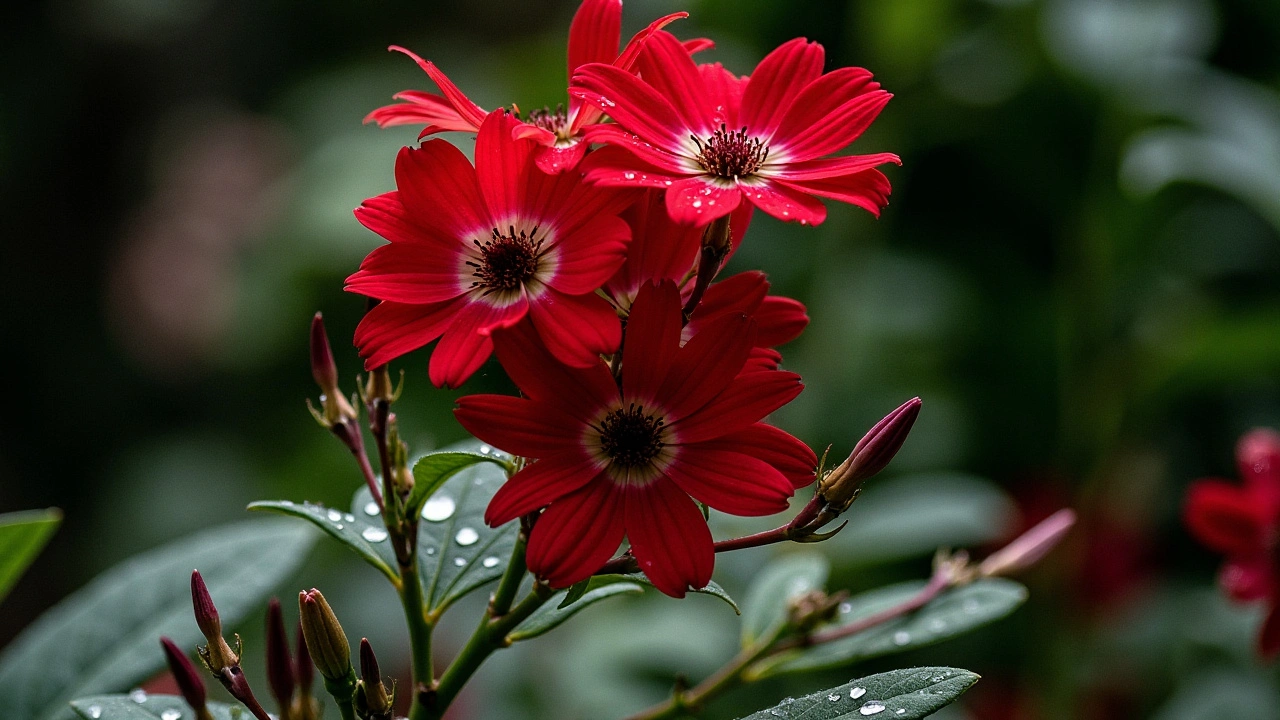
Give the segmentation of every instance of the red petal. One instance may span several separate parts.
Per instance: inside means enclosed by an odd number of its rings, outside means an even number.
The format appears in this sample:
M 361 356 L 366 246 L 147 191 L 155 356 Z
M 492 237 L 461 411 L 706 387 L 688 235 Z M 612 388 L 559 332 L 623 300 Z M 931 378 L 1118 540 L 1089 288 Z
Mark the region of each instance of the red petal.
M 532 156 L 535 146 L 531 141 L 513 139 L 512 130 L 521 123 L 501 109 L 488 114 L 478 133 L 475 148 L 476 174 L 480 188 L 495 226 L 505 230 L 506 225 L 524 219 L 536 225 L 541 218 L 528 218 L 526 204 L 528 175 L 532 170 Z
M 580 433 L 581 423 L 563 414 L 549 404 L 529 399 L 502 395 L 482 394 L 459 398 L 454 412 L 459 424 L 474 436 L 509 453 L 526 457 L 537 458 L 577 451 L 581 448 Z
M 803 389 L 799 375 L 779 370 L 739 374 L 729 386 L 711 402 L 691 415 L 677 420 L 672 424 L 680 443 L 691 443 L 714 439 L 748 427 L 795 398 Z
M 486 112 L 475 104 L 432 63 L 423 59 L 411 51 L 399 46 L 389 46 L 389 50 L 403 53 L 409 56 L 422 68 L 441 90 L 444 96 L 454 108 L 462 120 L 470 125 L 470 129 L 477 130 L 482 125 Z
M 632 203 L 638 195 L 638 191 L 630 188 L 603 187 L 584 182 L 578 173 L 563 173 L 559 175 L 549 175 L 535 170 L 530 177 L 531 217 L 538 217 L 557 234 L 562 236 L 575 231 L 601 216 L 616 216 Z
M 694 38 L 689 40 L 684 41 L 683 45 L 690 54 L 694 54 L 715 48 L 715 42 L 708 38 Z
M 554 288 L 569 295 L 581 295 L 592 293 L 603 285 L 621 266 L 625 258 L 631 229 L 617 216 L 607 215 L 594 217 L 585 225 L 559 238 L 546 255 L 547 261 L 556 263 L 554 271 L 546 283 Z
M 764 423 L 756 423 L 742 430 L 696 445 L 700 448 L 711 448 L 742 453 L 758 459 L 777 469 L 797 490 L 814 482 L 817 462 L 817 457 L 811 448 L 797 438 L 778 428 Z
M 764 347 L 775 347 L 796 340 L 810 321 L 805 306 L 797 300 L 780 296 L 767 296 L 753 315 L 758 327 L 757 344 Z
M 530 536 L 526 558 L 527 566 L 535 576 L 547 580 L 552 587 L 561 588 L 570 586 L 589 577 L 613 556 L 624 536 L 624 498 L 611 482 L 601 479 L 556 500 L 540 516 Z
M 461 246 L 456 238 L 450 235 L 442 234 L 438 228 L 433 228 L 420 223 L 405 208 L 398 190 L 367 199 L 354 212 L 357 219 L 364 226 L 392 243 L 429 243 L 434 248 L 445 253 L 457 253 Z
M 881 165 L 890 163 L 902 165 L 897 155 L 889 153 L 870 155 L 853 155 L 785 163 L 774 169 L 769 169 L 768 176 L 792 182 L 798 181 L 817 180 L 859 173 Z
M 673 220 L 683 225 L 705 226 L 720 217 L 730 214 L 740 204 L 742 193 L 736 185 L 726 187 L 713 183 L 707 177 L 699 176 L 678 181 L 668 188 L 666 195 L 667 209 Z
M 590 184 L 624 188 L 645 188 L 664 189 L 670 187 L 686 173 L 676 166 L 678 157 L 662 154 L 665 162 L 669 162 L 666 169 L 647 161 L 647 156 L 638 155 L 619 146 L 607 146 L 591 153 L 580 165 L 585 178 Z
M 513 326 L 494 331 L 492 335 L 496 353 L 508 375 L 521 391 L 530 398 L 551 404 L 557 404 L 569 415 L 584 420 L 593 420 L 600 409 L 617 400 L 619 391 L 606 365 L 599 361 L 587 368 L 569 368 L 554 358 L 544 346 L 531 321 L 524 321 Z
M 562 293 L 552 288 L 548 288 L 530 302 L 530 316 L 548 350 L 561 362 L 576 367 L 589 367 L 598 363 L 600 354 L 613 354 L 621 341 L 620 319 L 605 300 L 594 294 L 573 296 Z
M 454 388 L 459 386 L 477 370 L 491 354 L 493 346 L 488 333 L 489 329 L 500 324 L 515 322 L 527 312 L 529 303 L 523 296 L 513 303 L 505 306 L 490 305 L 487 301 L 468 298 L 468 302 L 457 314 L 453 322 L 445 332 L 432 355 L 429 367 L 429 375 L 432 383 L 438 387 Z
M 729 314 L 710 322 L 680 349 L 659 393 L 659 400 L 667 403 L 670 418 L 685 418 L 695 413 L 729 386 L 745 362 L 755 336 L 754 324 L 743 314 Z
M 652 401 L 658 399 L 661 386 L 679 350 L 682 319 L 680 295 L 672 281 L 668 280 L 660 283 L 645 283 L 640 288 L 628 319 L 626 340 L 623 350 L 623 377 L 624 397 Z
M 853 175 L 818 180 L 798 181 L 778 181 L 778 186 L 785 186 L 795 192 L 816 195 L 846 202 L 862 208 L 879 218 L 882 209 L 887 205 L 891 188 L 889 181 L 879 170 L 872 169 Z
M 814 81 L 797 97 L 774 133 L 771 148 L 788 160 L 806 160 L 831 154 L 847 146 L 859 137 L 876 118 L 892 96 L 872 81 L 870 73 L 859 68 L 841 68 Z
M 1234 600 L 1245 602 L 1258 600 L 1272 595 L 1276 589 L 1276 579 L 1269 553 L 1262 552 L 1249 555 L 1243 555 L 1230 558 L 1219 573 L 1219 584 Z
M 374 249 L 364 260 L 359 271 L 347 278 L 345 290 L 382 300 L 413 304 L 423 304 L 440 302 L 460 296 L 469 290 L 468 270 L 458 253 L 442 255 L 434 248 L 412 243 L 395 243 Z
M 537 460 L 517 473 L 497 491 L 486 509 L 485 522 L 493 528 L 544 507 L 563 496 L 578 490 L 601 475 L 601 469 L 590 462 L 579 452 L 566 452 Z
M 675 20 L 687 17 L 687 12 L 677 12 L 659 18 L 631 38 L 616 59 L 612 60 L 613 65 L 627 72 L 634 72 L 634 68 L 640 52 L 649 38 L 660 29 Z M 580 97 L 570 95 L 570 132 L 576 135 L 583 127 L 599 121 L 604 114 L 599 108 L 592 106 L 582 106 Z M 570 71 L 571 79 L 574 72 Z
M 612 66 L 596 63 L 582 66 L 573 77 L 570 94 L 598 107 L 623 127 L 651 144 L 674 153 L 680 152 L 689 134 L 678 114 L 668 101 L 652 87 L 627 72 Z
M 375 109 L 364 118 L 363 123 L 375 122 L 380 128 L 413 124 L 420 124 L 436 127 L 440 130 L 461 131 L 474 131 L 476 128 L 462 118 L 450 102 L 442 96 L 418 91 L 407 90 L 396 94 L 392 98 L 404 101 Z
M 579 140 L 575 140 L 566 145 L 541 146 L 536 149 L 534 155 L 536 166 L 543 172 L 549 174 L 557 174 L 566 172 L 575 168 L 585 155 L 589 143 Z
M 756 178 L 750 184 L 742 182 L 742 192 L 751 203 L 760 209 L 778 219 L 816 226 L 825 220 L 826 210 L 822 203 L 804 192 L 779 181 L 772 181 L 762 178 Z
M 568 66 L 568 76 L 572 77 L 578 67 L 587 63 L 612 63 L 618 55 L 621 35 L 622 0 L 583 0 L 570 25 L 567 54 Z
M 376 368 L 397 357 L 423 346 L 439 337 L 451 323 L 465 301 L 459 298 L 453 301 L 428 305 L 406 305 L 389 302 L 380 303 L 366 314 L 355 331 L 354 341 L 365 361 L 366 369 Z
M 640 70 L 645 81 L 671 102 L 674 109 L 691 131 L 701 137 L 709 136 L 714 129 L 709 112 L 712 108 L 699 70 L 690 55 L 676 38 L 668 32 L 657 32 L 650 38 L 640 56 Z
M 721 449 L 702 443 L 682 446 L 676 459 L 665 472 L 682 490 L 713 509 L 737 516 L 765 516 L 784 511 L 793 492 L 793 485 L 781 472 L 764 461 L 740 452 Z
M 758 347 L 753 347 L 747 361 L 739 375 L 762 371 L 768 371 L 777 370 L 782 359 L 781 354 L 774 350 L 768 348 Z
M 729 128 L 740 128 L 740 110 L 743 93 L 747 80 L 726 69 L 719 63 L 699 65 L 699 71 L 706 91 L 708 107 L 712 108 L 711 120 L 713 129 L 724 123 Z
M 796 97 L 806 85 L 821 76 L 824 59 L 824 50 L 820 44 L 809 42 L 803 38 L 797 38 L 784 44 L 765 57 L 756 68 L 744 88 L 739 122 L 753 136 L 763 138 L 771 137 Z
M 747 271 L 711 284 L 707 289 L 701 302 L 694 312 L 686 329 L 691 337 L 709 321 L 728 313 L 734 313 L 752 316 L 766 296 L 769 286 L 764 274 L 759 271 Z
M 1203 544 L 1218 551 L 1235 555 L 1249 555 L 1263 549 L 1268 520 L 1265 508 L 1260 508 L 1256 497 L 1245 489 L 1220 481 L 1202 480 L 1192 484 L 1188 491 L 1185 506 L 1185 520 L 1189 529 Z
M 664 477 L 660 477 L 643 487 L 628 488 L 625 495 L 626 505 L 625 523 L 627 536 L 633 553 L 647 577 L 662 592 L 676 598 L 684 597 L 689 587 L 702 588 L 710 582 L 714 567 L 714 546 L 710 532 L 702 515 L 695 503 L 670 480 Z
M 435 230 L 449 237 L 464 238 L 484 229 L 493 227 L 478 184 L 475 171 L 461 151 L 447 141 L 438 139 L 425 142 L 418 148 L 403 148 L 397 157 L 395 172 L 399 197 L 415 223 Z
M 649 190 L 622 215 L 631 228 L 631 239 L 624 264 L 606 286 L 612 297 L 623 307 L 629 307 L 641 285 L 649 279 L 665 279 L 680 280 L 692 267 L 699 253 L 702 232 L 699 228 L 679 225 L 669 218 L 661 192 Z

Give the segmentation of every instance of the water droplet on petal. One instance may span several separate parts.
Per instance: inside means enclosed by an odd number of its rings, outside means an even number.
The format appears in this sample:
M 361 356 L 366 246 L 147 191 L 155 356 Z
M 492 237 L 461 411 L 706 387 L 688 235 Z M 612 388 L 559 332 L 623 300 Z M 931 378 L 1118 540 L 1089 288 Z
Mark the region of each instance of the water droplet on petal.
M 885 710 L 885 706 L 881 703 L 875 701 L 871 701 L 863 705 L 859 710 L 860 714 L 866 716 L 877 714 Z
M 441 522 L 452 516 L 456 507 L 456 503 L 451 497 L 445 496 L 435 496 L 428 500 L 425 504 L 422 511 L 422 518 L 432 522 Z
M 856 699 L 865 695 L 867 689 L 860 687 L 855 687 L 850 690 L 850 699 Z
M 378 515 L 380 511 L 378 506 L 376 502 L 370 501 L 364 506 L 363 510 L 366 515 L 370 516 L 374 516 Z
M 381 542 L 387 539 L 388 534 L 384 529 L 375 527 L 368 527 L 362 531 L 361 536 L 367 541 L 376 543 Z
M 328 510 L 327 515 L 328 519 L 333 522 L 338 522 L 342 520 L 342 513 L 336 510 Z
M 493 556 L 484 558 L 482 562 L 483 567 L 487 568 L 491 568 L 495 567 L 500 563 L 500 559 Z
M 893 639 L 894 644 L 900 646 L 908 644 L 911 640 L 911 637 L 909 633 L 905 631 L 899 631 L 894 634 Z
M 624 178 L 628 180 L 634 180 L 636 176 L 634 172 L 625 172 L 624 174 Z
M 146 692 L 140 688 L 136 688 L 129 693 L 129 696 L 132 701 L 139 704 L 145 703 L 148 697 Z
M 479 535 L 475 529 L 468 527 L 464 527 L 457 532 L 455 539 L 460 546 L 468 546 L 476 543 L 479 539 Z
M 694 200 L 691 206 L 695 208 L 699 208 L 703 205 L 701 200 Z
M 467 559 L 460 557 L 454 559 L 455 566 L 462 567 L 467 564 Z

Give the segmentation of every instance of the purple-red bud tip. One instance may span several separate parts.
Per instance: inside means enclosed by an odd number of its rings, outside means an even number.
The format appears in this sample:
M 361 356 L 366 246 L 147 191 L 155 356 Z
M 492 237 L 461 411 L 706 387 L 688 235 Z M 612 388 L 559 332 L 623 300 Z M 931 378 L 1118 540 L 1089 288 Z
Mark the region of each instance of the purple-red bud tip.
M 864 480 L 878 473 L 885 468 L 901 448 L 920 412 L 922 404 L 920 398 L 916 397 L 904 403 L 880 421 L 856 444 L 851 456 L 853 473 L 857 479 Z
M 1057 545 L 1076 522 L 1077 515 L 1071 508 L 1064 508 L 1051 515 L 984 560 L 979 567 L 979 573 L 985 576 L 1006 575 L 1026 569 L 1035 564 Z
M 377 659 L 371 646 L 367 638 L 362 638 L 360 645 L 360 655 L 361 677 L 366 683 L 373 684 L 381 684 L 380 672 Z
M 191 578 L 191 592 L 195 619 L 201 631 L 208 643 L 213 644 L 220 642 L 222 638 L 222 631 L 219 616 L 206 585 L 197 569 L 193 571 Z
M 324 394 L 331 395 L 337 392 L 338 380 L 336 365 L 323 322 L 321 313 L 317 312 L 313 318 L 310 334 L 310 349 L 311 365 L 314 379 Z
M 266 621 L 266 638 L 267 674 L 272 693 L 281 707 L 287 711 L 292 700 L 295 684 L 294 671 L 289 649 L 289 640 L 285 629 L 282 609 L 278 599 L 272 598 L 269 603 Z
M 301 692 L 305 695 L 309 695 L 314 681 L 314 667 L 304 636 L 300 620 L 296 629 L 295 663 L 296 681 Z
M 160 640 L 167 663 L 181 694 L 187 703 L 194 709 L 198 711 L 205 707 L 207 698 L 205 686 L 195 666 L 186 654 L 182 652 L 170 638 L 161 636 Z

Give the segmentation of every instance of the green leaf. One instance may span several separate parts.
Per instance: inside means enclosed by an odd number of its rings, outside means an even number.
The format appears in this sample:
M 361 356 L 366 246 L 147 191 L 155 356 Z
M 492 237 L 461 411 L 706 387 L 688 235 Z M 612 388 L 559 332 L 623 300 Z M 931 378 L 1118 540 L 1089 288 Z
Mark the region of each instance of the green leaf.
M 176 696 L 160 695 L 148 695 L 139 691 L 126 695 L 107 695 L 87 697 L 72 701 L 71 708 L 84 720 L 197 720 L 195 713 L 184 700 Z M 210 701 L 207 705 L 214 720 L 248 720 L 252 716 L 243 708 Z
M 750 669 L 750 675 L 757 678 L 780 673 L 838 667 L 853 662 L 909 650 L 946 640 L 1006 616 L 1024 602 L 1027 596 L 1026 588 L 1013 581 L 996 578 L 982 580 L 945 593 L 912 614 L 882 624 L 846 638 L 782 654 Z M 925 585 L 921 582 L 911 582 L 886 587 L 855 596 L 842 609 L 838 625 L 848 624 L 895 606 L 911 598 Z
M 620 579 L 623 576 L 599 576 L 591 578 L 584 586 L 585 591 L 578 600 L 570 604 L 556 601 L 567 595 L 568 591 L 561 591 L 516 628 L 508 637 L 513 641 L 526 640 L 543 634 L 558 626 L 580 611 L 595 603 L 617 595 L 643 593 L 643 587 L 633 581 Z
M 712 581 L 706 587 L 689 591 L 699 594 L 711 595 L 722 600 L 734 609 L 735 613 L 741 615 L 741 610 L 734 599 L 718 584 Z M 612 581 L 610 582 L 627 581 L 637 583 L 647 586 L 653 586 L 652 582 L 642 573 L 622 574 L 600 575 L 595 577 Z
M 495 529 L 487 527 L 482 516 L 493 494 L 508 480 L 504 465 L 510 456 L 473 440 L 445 448 L 449 454 L 460 453 L 486 456 L 495 462 L 475 462 L 455 471 L 430 497 L 422 506 L 418 537 L 419 575 L 428 611 L 437 617 L 457 599 L 502 576 L 519 530 L 518 523 L 512 522 Z M 355 494 L 352 513 L 358 515 L 370 506 L 371 496 L 367 487 L 362 486 Z
M 573 585 L 566 590 L 561 601 L 557 607 L 560 609 L 566 608 L 581 599 L 588 589 L 593 579 L 589 577 Z
M 47 543 L 62 520 L 61 511 L 56 509 L 12 513 L 0 515 L 0 601 L 5 598 L 13 586 Z
M 804 552 L 785 555 L 771 562 L 755 577 L 744 602 L 744 608 L 741 641 L 743 648 L 748 647 L 771 632 L 786 620 L 789 601 L 812 590 L 822 588 L 828 576 L 829 564 L 825 556 L 819 553 Z
M 388 536 L 378 507 L 365 490 L 367 503 L 359 504 L 348 513 L 313 503 L 296 503 L 289 501 L 262 501 L 251 503 L 248 510 L 278 513 L 307 520 L 330 536 L 344 544 L 394 582 L 398 582 L 399 576 L 396 558 L 388 540 Z
M 505 470 L 510 457 L 481 445 L 478 452 L 458 451 L 441 451 L 428 454 L 419 459 L 413 466 L 414 486 L 406 502 L 406 510 L 410 513 L 419 513 L 426 502 L 445 482 L 460 471 L 477 463 L 486 462 L 497 464 Z
M 124 690 L 150 677 L 165 665 L 158 638 L 167 634 L 182 648 L 193 648 L 202 638 L 192 616 L 189 579 L 192 568 L 199 568 L 226 626 L 233 626 L 261 604 L 264 598 L 298 567 L 316 540 L 313 531 L 291 523 L 250 521 L 213 528 L 134 557 L 104 573 L 45 613 L 0 654 L 0 704 L 5 716 L 33 720 L 73 717 L 68 702 L 91 694 Z
M 979 676 L 969 671 L 943 667 L 927 667 L 893 671 L 870 676 L 833 688 L 796 699 L 788 699 L 773 708 L 755 713 L 740 720 L 861 720 L 867 717 L 891 720 L 915 720 L 926 717 L 954 701 L 978 681 Z

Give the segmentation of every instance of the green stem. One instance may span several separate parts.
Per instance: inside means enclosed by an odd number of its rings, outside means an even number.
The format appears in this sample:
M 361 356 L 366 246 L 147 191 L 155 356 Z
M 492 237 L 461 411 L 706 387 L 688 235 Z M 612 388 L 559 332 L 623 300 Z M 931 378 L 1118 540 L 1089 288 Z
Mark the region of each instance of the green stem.
M 789 629 L 784 624 L 772 633 L 743 650 L 728 663 L 695 687 L 688 690 L 676 690 L 668 700 L 639 713 L 628 717 L 627 720 L 657 720 L 678 717 L 687 710 L 699 708 L 711 698 L 742 683 L 745 670 L 757 660 L 769 653 L 781 635 Z
M 510 609 L 527 570 L 526 561 L 527 534 L 522 529 L 518 535 L 507 567 L 491 602 L 489 612 L 491 617 L 495 618 L 505 616 Z
M 333 698 L 338 707 L 343 720 L 355 720 L 355 714 L 353 706 L 353 698 L 355 690 L 356 678 L 353 667 L 346 677 L 335 681 L 324 677 L 324 685 L 326 690 Z
M 419 688 L 430 688 L 434 680 L 431 644 L 433 626 L 427 621 L 425 603 L 418 575 L 417 551 L 411 553 L 410 565 L 400 567 L 401 577 L 400 595 L 408 628 L 411 649 L 413 682 L 408 691 L 416 694 Z M 423 720 L 427 717 L 425 708 L 418 701 L 411 705 L 410 720 Z
M 430 720 L 439 720 L 465 684 L 485 660 L 494 652 L 511 644 L 508 634 L 546 602 L 555 593 L 551 588 L 536 582 L 531 592 L 507 613 L 499 617 L 493 617 L 487 612 L 468 642 L 444 672 L 434 690 L 429 695 L 429 706 L 424 706 L 425 713 L 420 717 Z M 412 720 L 418 720 L 419 715 L 414 715 Z

